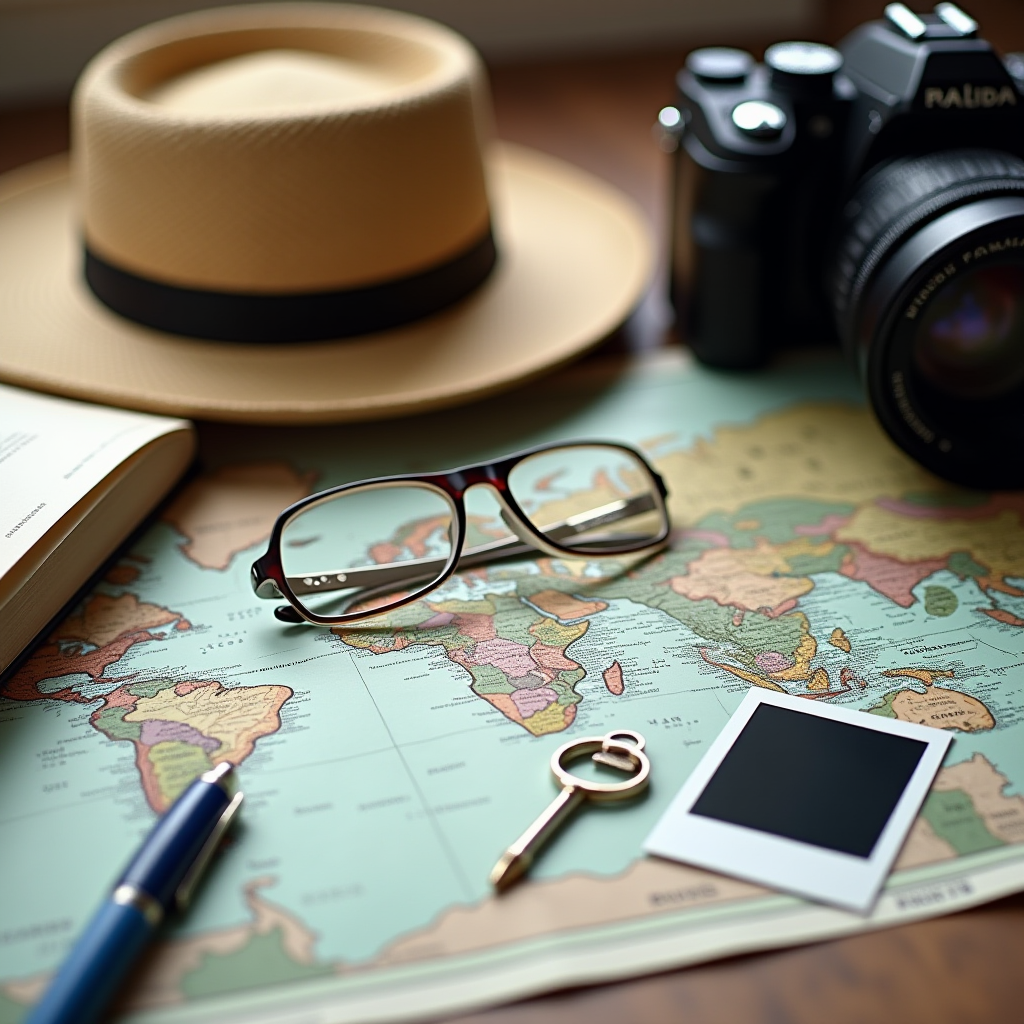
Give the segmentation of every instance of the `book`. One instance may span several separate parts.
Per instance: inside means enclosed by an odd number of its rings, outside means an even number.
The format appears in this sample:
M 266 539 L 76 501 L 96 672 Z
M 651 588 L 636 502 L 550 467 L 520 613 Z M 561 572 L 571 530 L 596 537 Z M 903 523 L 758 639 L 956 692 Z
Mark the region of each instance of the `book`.
M 195 454 L 195 431 L 188 421 L 105 407 L 0 385 L 0 671 L 4 671 L 102 566 L 119 545 L 157 505 L 188 468 Z

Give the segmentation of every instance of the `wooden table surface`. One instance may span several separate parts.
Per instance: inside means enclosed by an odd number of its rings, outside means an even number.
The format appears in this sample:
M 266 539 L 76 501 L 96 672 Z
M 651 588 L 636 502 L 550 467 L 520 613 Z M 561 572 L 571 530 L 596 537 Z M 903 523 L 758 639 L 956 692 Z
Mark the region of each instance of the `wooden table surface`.
M 676 1020 L 692 1024 L 977 1024 L 1010 1024 L 1024 1020 L 1024 987 L 1016 972 L 1024 969 L 1024 894 L 940 919 L 803 947 L 736 958 L 626 982 L 557 993 L 458 1018 L 460 1024 L 638 1024 Z M 652 142 L 651 128 L 657 109 L 672 100 L 674 74 L 690 46 L 714 42 L 747 45 L 758 53 L 769 40 L 736 38 L 696 39 L 667 51 L 503 65 L 491 69 L 498 135 L 568 159 L 604 177 L 634 197 L 647 214 L 664 251 L 667 160 Z M 67 148 L 67 106 L 53 104 L 18 110 L 0 110 L 0 171 Z M 613 345 L 645 349 L 674 342 L 667 304 L 663 299 L 663 270 L 650 295 Z M 1024 50 L 1024 4 L 1019 0 L 978 0 L 968 6 L 989 37 L 1002 51 Z M 876 16 L 882 0 L 835 0 L 824 5 L 815 37 L 832 41 L 865 18 Z

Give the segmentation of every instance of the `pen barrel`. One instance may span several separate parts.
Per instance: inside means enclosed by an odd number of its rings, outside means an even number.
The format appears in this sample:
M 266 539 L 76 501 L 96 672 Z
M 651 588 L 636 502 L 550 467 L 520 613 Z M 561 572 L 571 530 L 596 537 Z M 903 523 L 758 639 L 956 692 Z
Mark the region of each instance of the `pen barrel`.
M 130 971 L 153 932 L 181 894 L 183 901 L 241 800 L 240 792 L 233 800 L 220 783 L 231 773 L 231 764 L 223 762 L 189 786 L 154 827 L 126 869 L 108 901 L 95 914 L 25 1024 L 90 1024 L 102 1014 L 125 975 Z
M 40 1001 L 29 1014 L 23 1024 L 90 1024 L 102 1014 L 124 977 L 129 972 L 150 938 L 152 926 L 137 907 L 118 904 L 111 901 L 101 907 L 78 940 Z
M 230 802 L 230 797 L 219 784 L 196 780 L 178 799 L 158 822 L 123 874 L 118 884 L 135 887 L 148 894 L 166 911 L 170 910 L 175 900 L 175 894 Z

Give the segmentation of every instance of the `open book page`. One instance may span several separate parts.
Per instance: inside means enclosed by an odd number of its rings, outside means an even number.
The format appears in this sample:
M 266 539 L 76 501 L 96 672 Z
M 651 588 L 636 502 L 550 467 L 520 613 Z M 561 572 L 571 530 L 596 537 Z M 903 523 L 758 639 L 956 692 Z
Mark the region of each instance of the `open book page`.
M 45 533 L 135 452 L 160 436 L 190 427 L 185 421 L 83 403 L 0 385 L 0 576 L 7 574 Z

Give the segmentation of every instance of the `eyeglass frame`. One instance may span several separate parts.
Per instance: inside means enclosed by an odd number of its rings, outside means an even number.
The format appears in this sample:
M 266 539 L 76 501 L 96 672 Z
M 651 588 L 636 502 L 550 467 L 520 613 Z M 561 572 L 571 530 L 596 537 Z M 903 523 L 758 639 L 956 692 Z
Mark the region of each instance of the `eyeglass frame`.
M 275 615 L 284 622 L 294 623 L 304 621 L 323 626 L 336 626 L 371 619 L 413 603 L 444 584 L 456 571 L 465 552 L 466 526 L 465 494 L 471 487 L 483 485 L 492 489 L 503 511 L 512 518 L 501 517 L 516 537 L 530 548 L 556 558 L 606 557 L 653 554 L 667 543 L 672 530 L 666 502 L 668 491 L 662 477 L 638 449 L 620 442 L 586 440 L 544 443 L 495 460 L 428 474 L 411 473 L 359 480 L 325 489 L 291 504 L 278 515 L 268 541 L 267 551 L 251 565 L 250 580 L 256 596 L 262 599 L 286 599 L 291 607 L 275 608 Z M 449 503 L 456 528 L 445 568 L 431 583 L 385 606 L 369 611 L 345 613 L 339 616 L 322 616 L 310 610 L 293 591 L 284 572 L 281 545 L 284 530 L 299 513 L 315 505 L 332 500 L 347 492 L 374 486 L 399 486 L 403 484 L 415 484 L 436 491 Z M 655 486 L 656 510 L 661 514 L 662 528 L 655 539 L 603 552 L 586 552 L 558 544 L 533 525 L 510 492 L 509 475 L 518 464 L 535 455 L 554 450 L 577 448 L 611 448 L 633 457 L 645 468 Z M 517 548 L 497 557 L 511 557 L 521 553 Z

